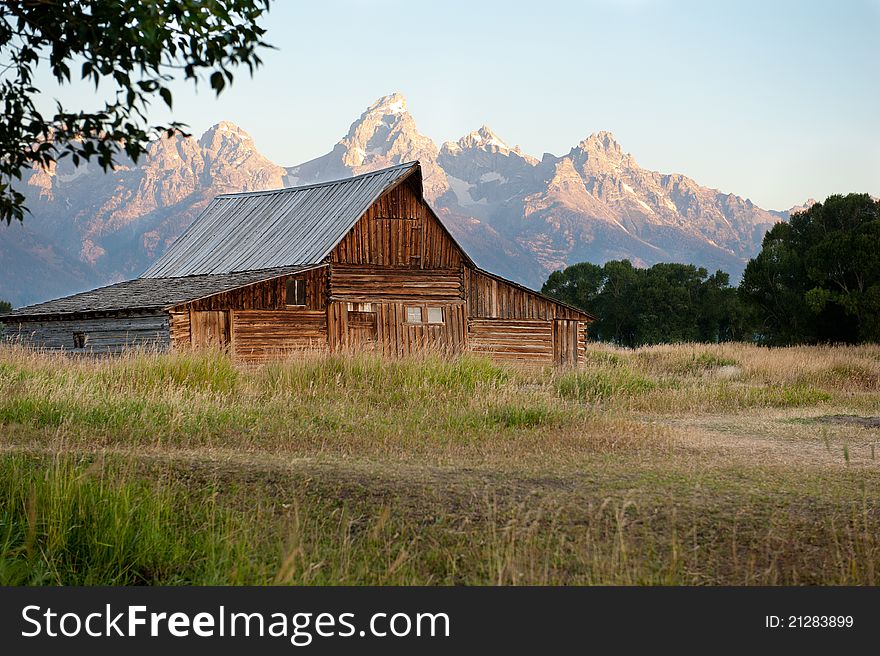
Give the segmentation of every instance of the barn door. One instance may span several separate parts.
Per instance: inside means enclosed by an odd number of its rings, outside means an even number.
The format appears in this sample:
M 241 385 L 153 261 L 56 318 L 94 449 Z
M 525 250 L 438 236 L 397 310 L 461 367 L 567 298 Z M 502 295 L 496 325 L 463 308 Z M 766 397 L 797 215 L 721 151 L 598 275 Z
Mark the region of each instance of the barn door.
M 578 320 L 555 319 L 553 327 L 553 345 L 554 363 L 558 365 L 575 365 L 578 361 Z
M 191 316 L 191 331 L 192 347 L 200 348 L 226 349 L 230 341 L 230 328 L 229 313 L 225 311 L 192 311 Z
M 376 344 L 378 336 L 377 323 L 377 316 L 375 311 L 358 311 L 348 310 L 348 343 L 349 347 L 357 350 L 368 350 L 374 348 Z

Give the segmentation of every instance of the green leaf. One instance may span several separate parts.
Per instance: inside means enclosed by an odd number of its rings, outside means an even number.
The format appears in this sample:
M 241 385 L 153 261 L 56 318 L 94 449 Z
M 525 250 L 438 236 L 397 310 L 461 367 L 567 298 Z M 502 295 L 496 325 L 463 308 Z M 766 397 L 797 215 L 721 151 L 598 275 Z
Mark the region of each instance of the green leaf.
M 221 93 L 225 85 L 225 80 L 223 75 L 220 71 L 215 71 L 210 77 L 210 83 L 212 88 L 214 88 L 218 96 Z
M 101 165 L 110 169 L 123 149 L 133 157 L 144 152 L 150 141 L 156 138 L 167 128 L 150 124 L 146 113 L 150 102 L 157 96 L 172 109 L 172 93 L 167 83 L 183 78 L 197 83 L 207 73 L 212 87 L 218 94 L 233 82 L 232 69 L 240 65 L 250 70 L 260 61 L 256 51 L 269 46 L 260 40 L 265 31 L 258 23 L 269 9 L 269 0 L 163 0 L 157 3 L 140 0 L 90 0 L 86 2 L 4 2 L 15 10 L 0 11 L 0 54 L 6 65 L 0 87 L 0 106 L 4 107 L 3 149 L 0 161 L 0 222 L 25 216 L 24 196 L 10 186 L 34 165 L 49 162 L 54 152 L 68 152 L 77 165 L 97 153 Z M 41 93 L 34 80 L 34 69 L 45 61 L 52 75 L 62 83 L 71 81 L 71 66 L 79 66 L 81 78 L 105 85 L 112 99 L 100 111 L 66 110 L 58 104 L 54 115 L 44 119 L 35 105 Z M 58 151 L 43 145 L 51 134 Z
M 159 93 L 162 98 L 169 109 L 172 109 L 172 95 L 170 90 L 166 87 L 159 87 Z

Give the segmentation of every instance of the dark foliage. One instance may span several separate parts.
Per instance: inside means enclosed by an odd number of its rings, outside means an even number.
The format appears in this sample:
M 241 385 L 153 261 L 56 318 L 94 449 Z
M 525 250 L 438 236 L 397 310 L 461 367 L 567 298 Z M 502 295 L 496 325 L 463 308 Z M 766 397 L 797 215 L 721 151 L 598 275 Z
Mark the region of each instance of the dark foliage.
M 694 341 L 711 342 L 746 339 L 751 336 L 746 315 L 727 274 L 721 271 L 709 275 L 706 269 L 684 264 L 663 263 L 644 269 L 635 267 L 627 260 L 608 262 L 603 266 L 587 263 L 577 264 L 551 274 L 542 289 L 544 293 L 589 311 L 599 318 L 589 327 L 593 338 L 633 347 L 645 344 Z
M 769 344 L 880 341 L 880 203 L 866 194 L 833 195 L 803 212 L 793 215 L 788 223 L 777 224 L 765 236 L 760 253 L 747 265 L 740 288 L 742 300 L 752 307 L 759 320 L 759 338 Z
M 245 65 L 251 72 L 262 63 L 256 50 L 267 45 L 261 40 L 265 30 L 256 24 L 268 10 L 269 0 L 92 0 L 69 1 L 25 0 L 0 3 L 0 51 L 3 61 L 0 96 L 4 116 L 0 122 L 0 220 L 24 219 L 24 196 L 13 187 L 27 169 L 50 164 L 67 155 L 76 164 L 94 157 L 104 170 L 112 168 L 123 154 L 135 162 L 145 153 L 150 141 L 161 135 L 182 131 L 183 124 L 150 125 L 145 112 L 156 98 L 172 108 L 171 81 L 177 78 L 198 82 L 203 75 L 218 94 L 233 80 L 232 69 Z M 39 66 L 47 66 L 58 84 L 67 84 L 76 77 L 95 85 L 96 92 L 110 90 L 110 98 L 94 111 L 66 108 L 59 103 L 51 116 L 41 114 L 34 103 L 41 90 L 34 86 L 34 73 Z

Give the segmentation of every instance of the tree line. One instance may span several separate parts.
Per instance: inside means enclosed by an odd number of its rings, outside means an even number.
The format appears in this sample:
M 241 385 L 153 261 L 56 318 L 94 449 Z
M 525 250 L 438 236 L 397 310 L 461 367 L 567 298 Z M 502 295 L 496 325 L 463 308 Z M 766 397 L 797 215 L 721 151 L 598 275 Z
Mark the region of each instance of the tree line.
M 691 342 L 750 341 L 770 345 L 810 344 L 824 342 L 856 343 L 880 341 L 880 203 L 866 194 L 833 195 L 777 225 L 764 236 L 760 253 L 747 264 L 739 287 L 732 287 L 728 274 L 720 270 L 711 274 L 704 268 L 686 264 L 662 263 L 646 268 L 637 268 L 628 260 L 610 261 L 602 265 L 581 262 L 550 274 L 541 292 L 586 310 L 598 317 L 588 328 L 592 338 L 629 347 L 668 342 Z
M 552 273 L 542 288 L 542 292 L 594 314 L 598 319 L 588 326 L 591 338 L 631 347 L 655 343 L 692 341 L 698 343 L 750 339 L 750 324 L 736 289 L 730 286 L 728 274 L 718 271 L 710 275 L 705 268 L 675 263 L 661 263 L 648 268 L 636 268 L 629 260 L 608 261 L 602 266 L 589 263 L 580 263 Z

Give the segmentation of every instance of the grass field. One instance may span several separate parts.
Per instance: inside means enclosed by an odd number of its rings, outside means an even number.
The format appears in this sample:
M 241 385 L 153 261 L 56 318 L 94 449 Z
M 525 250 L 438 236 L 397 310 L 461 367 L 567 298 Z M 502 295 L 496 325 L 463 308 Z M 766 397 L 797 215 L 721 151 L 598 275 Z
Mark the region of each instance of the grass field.
M 136 354 L 113 360 L 74 359 L 11 348 L 0 349 L 0 584 L 880 584 L 880 352 L 878 346 L 766 349 L 745 345 L 675 345 L 628 351 L 590 344 L 587 363 L 576 370 L 524 369 L 497 365 L 477 357 L 388 361 L 366 356 L 305 356 L 255 368 L 236 366 L 221 354 Z

